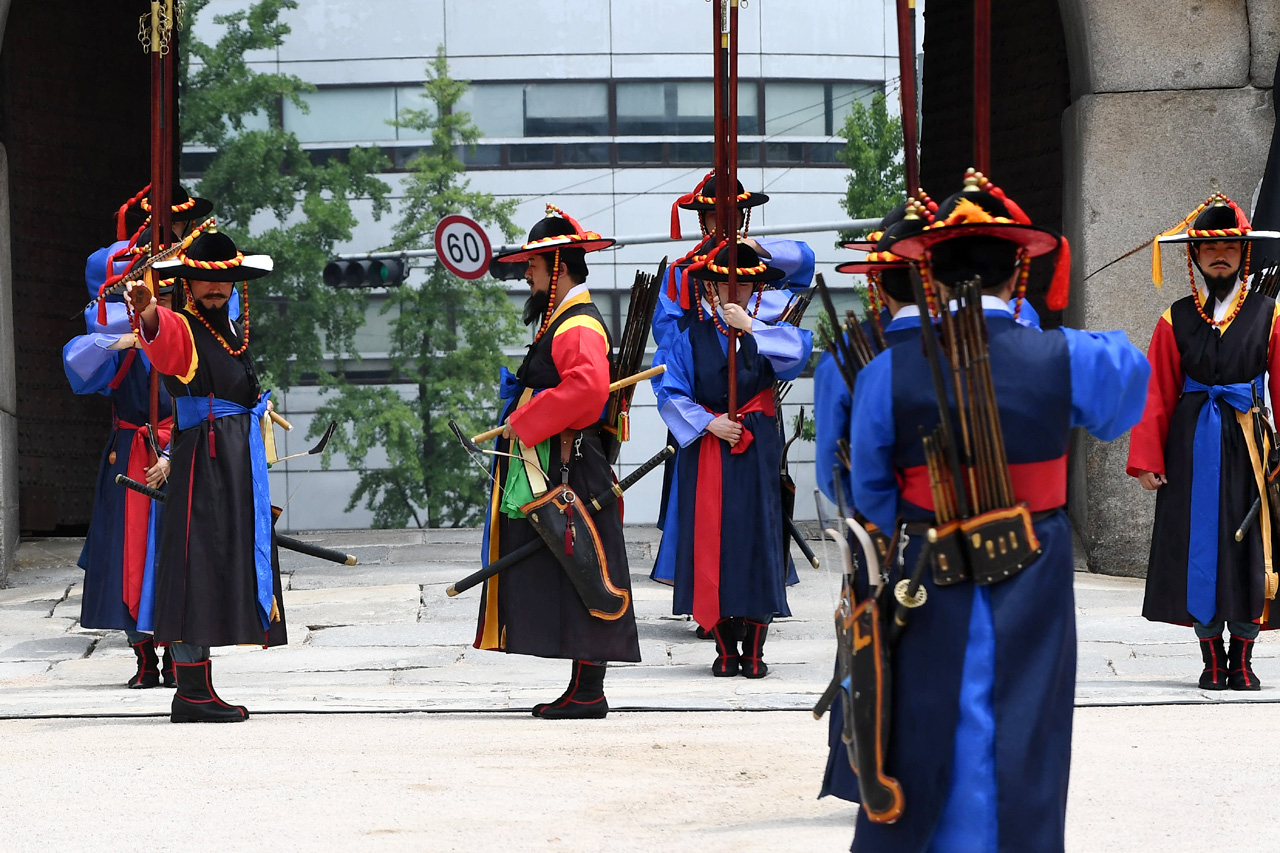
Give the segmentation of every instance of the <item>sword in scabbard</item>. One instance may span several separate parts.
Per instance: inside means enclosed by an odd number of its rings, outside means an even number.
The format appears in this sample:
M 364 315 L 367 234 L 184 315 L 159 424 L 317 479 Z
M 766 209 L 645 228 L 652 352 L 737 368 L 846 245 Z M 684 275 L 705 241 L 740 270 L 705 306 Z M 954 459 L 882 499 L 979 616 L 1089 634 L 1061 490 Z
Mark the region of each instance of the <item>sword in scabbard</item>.
M 299 540 L 276 532 L 273 528 L 273 536 L 278 547 L 304 554 L 328 561 L 349 566 L 357 566 L 357 557 L 339 551 Z M 114 478 L 117 484 L 143 495 L 158 503 L 164 504 L 167 500 L 167 494 L 135 480 L 123 474 L 119 474 Z
M 445 592 L 450 597 L 454 597 L 479 584 L 548 547 L 544 539 L 538 537 L 496 560 L 485 567 L 450 585 Z M 628 476 L 605 491 L 591 498 L 588 503 L 594 511 L 598 512 L 612 505 L 623 493 L 646 475 L 659 466 L 675 453 L 674 447 L 666 446 Z M 451 423 L 455 433 L 466 442 L 460 431 Z

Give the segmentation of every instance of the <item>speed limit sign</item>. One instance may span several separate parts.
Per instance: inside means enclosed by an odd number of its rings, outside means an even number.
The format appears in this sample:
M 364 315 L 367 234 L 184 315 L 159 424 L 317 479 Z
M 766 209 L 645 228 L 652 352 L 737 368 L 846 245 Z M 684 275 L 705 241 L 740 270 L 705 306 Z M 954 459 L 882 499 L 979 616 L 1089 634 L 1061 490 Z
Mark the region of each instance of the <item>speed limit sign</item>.
M 487 273 L 492 259 L 491 245 L 484 231 L 473 219 L 460 215 L 449 215 L 440 221 L 434 233 L 434 243 L 438 259 L 449 271 L 462 278 L 470 280 L 479 279 Z

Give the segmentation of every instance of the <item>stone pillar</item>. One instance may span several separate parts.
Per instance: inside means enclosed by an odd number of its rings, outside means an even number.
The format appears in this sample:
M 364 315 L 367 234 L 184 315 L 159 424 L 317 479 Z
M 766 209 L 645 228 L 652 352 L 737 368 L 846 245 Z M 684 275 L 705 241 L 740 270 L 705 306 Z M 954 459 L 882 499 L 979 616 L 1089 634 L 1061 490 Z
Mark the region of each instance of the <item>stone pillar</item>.
M 8 159 L 6 150 L 0 144 L 0 588 L 4 587 L 17 550 L 19 535 L 17 405 L 12 297 L 12 280 L 9 209 Z M 1 43 L 11 0 L 0 0 L 0 39 Z
M 1064 220 L 1073 251 L 1073 289 L 1067 324 L 1090 329 L 1123 329 L 1144 352 L 1157 319 L 1172 302 L 1190 292 L 1184 252 L 1171 248 L 1164 252 L 1164 288 L 1157 291 L 1151 282 L 1149 243 L 1156 234 L 1173 226 L 1212 192 L 1221 190 L 1247 207 L 1264 167 L 1274 125 L 1270 87 L 1275 66 L 1278 13 L 1272 1 L 1140 0 L 1122 5 L 1101 0 L 1061 0 L 1071 64 L 1072 102 L 1063 119 L 1065 172 Z M 1112 574 L 1145 575 L 1155 498 L 1125 474 L 1128 439 L 1105 445 L 1081 434 L 1073 443 L 1071 515 L 1085 543 L 1091 570 Z M 1115 260 L 1139 245 L 1144 248 L 1124 260 Z

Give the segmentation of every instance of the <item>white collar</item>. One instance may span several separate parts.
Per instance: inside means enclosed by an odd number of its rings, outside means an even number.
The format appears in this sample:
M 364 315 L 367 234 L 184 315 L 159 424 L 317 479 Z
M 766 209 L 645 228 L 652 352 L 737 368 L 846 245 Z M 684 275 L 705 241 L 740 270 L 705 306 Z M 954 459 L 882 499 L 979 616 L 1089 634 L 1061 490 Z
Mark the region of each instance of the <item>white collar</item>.
M 987 294 L 982 294 L 982 307 L 984 311 L 993 310 L 997 310 L 1012 315 L 1013 311 L 1009 304 L 995 295 Z M 952 311 L 958 310 L 958 302 L 952 299 L 949 304 Z
M 899 311 L 891 316 L 891 321 L 901 318 L 920 317 L 919 306 L 912 304 L 903 306 Z

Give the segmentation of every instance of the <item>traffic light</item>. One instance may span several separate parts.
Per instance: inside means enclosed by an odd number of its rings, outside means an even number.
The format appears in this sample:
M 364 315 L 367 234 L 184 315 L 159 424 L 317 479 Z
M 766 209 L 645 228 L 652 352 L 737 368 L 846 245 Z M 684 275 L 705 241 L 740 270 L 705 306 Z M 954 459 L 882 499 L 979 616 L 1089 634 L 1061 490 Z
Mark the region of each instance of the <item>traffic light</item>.
M 326 286 L 334 288 L 353 288 L 396 287 L 404 283 L 407 277 L 408 268 L 405 259 L 351 260 L 335 260 L 327 264 L 323 271 L 323 281 Z

